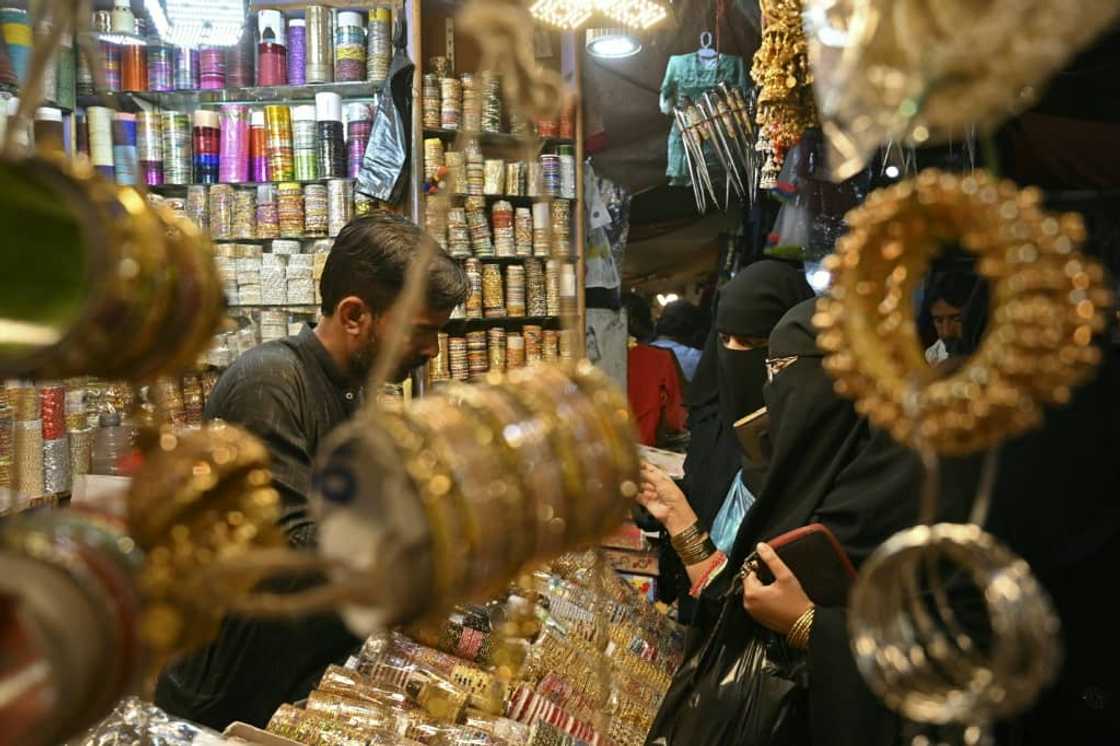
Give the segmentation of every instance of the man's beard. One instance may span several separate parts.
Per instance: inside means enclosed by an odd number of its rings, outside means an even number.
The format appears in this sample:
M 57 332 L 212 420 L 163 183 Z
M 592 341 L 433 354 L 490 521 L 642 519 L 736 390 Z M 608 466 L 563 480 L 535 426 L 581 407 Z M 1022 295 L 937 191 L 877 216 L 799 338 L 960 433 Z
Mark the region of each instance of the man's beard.
M 377 346 L 372 340 L 368 345 L 353 354 L 349 361 L 349 373 L 357 381 L 363 382 L 368 379 L 377 358 Z M 398 383 L 406 379 L 412 370 L 428 362 L 428 357 L 424 355 L 417 356 L 400 364 L 395 371 L 392 371 L 389 378 L 391 382 Z

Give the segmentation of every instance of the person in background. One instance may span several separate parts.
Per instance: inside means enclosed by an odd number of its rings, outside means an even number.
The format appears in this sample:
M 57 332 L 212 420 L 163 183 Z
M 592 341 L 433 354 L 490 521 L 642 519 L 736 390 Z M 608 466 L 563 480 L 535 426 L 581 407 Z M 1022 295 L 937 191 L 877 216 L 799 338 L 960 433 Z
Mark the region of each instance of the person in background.
M 704 315 L 698 307 L 688 301 L 678 300 L 665 305 L 657 322 L 657 336 L 651 344 L 656 347 L 667 349 L 673 352 L 681 368 L 685 381 L 689 383 L 693 380 L 702 352 L 695 346 L 697 338 L 704 340 Z
M 686 413 L 683 405 L 684 389 L 680 367 L 672 351 L 652 346 L 655 330 L 651 309 L 646 300 L 632 292 L 624 294 L 624 299 L 630 340 L 627 365 L 627 386 L 629 403 L 637 424 L 640 442 L 644 445 L 666 447 L 676 444 L 685 437 Z
M 309 511 L 311 463 L 320 443 L 332 430 L 355 414 L 362 402 L 364 385 L 383 341 L 392 330 L 403 325 L 410 335 L 393 380 L 403 380 L 410 371 L 438 353 L 437 333 L 468 294 L 468 280 L 459 265 L 435 246 L 429 269 L 426 303 L 407 319 L 393 309 L 419 245 L 434 239 L 400 216 L 383 213 L 356 218 L 343 228 L 334 244 L 321 277 L 322 320 L 293 337 L 261 344 L 239 357 L 224 373 L 206 403 L 205 417 L 238 424 L 262 439 L 270 452 L 272 484 L 282 498 L 279 522 L 293 548 L 309 551 L 317 544 L 317 526 Z M 334 613 L 281 620 L 226 617 L 216 640 L 207 647 L 167 667 L 158 678 L 155 704 L 172 714 L 220 730 L 236 719 L 262 728 L 280 704 L 304 698 L 329 664 L 342 662 L 361 644 Z M 307 588 L 308 580 L 270 582 L 268 590 L 282 593 Z
M 952 355 L 957 354 L 962 337 L 962 312 L 975 287 L 975 278 L 963 272 L 949 272 L 936 277 L 926 300 L 926 313 L 936 333 L 937 339 L 925 352 L 927 362 L 931 365 L 936 365 L 946 360 Z

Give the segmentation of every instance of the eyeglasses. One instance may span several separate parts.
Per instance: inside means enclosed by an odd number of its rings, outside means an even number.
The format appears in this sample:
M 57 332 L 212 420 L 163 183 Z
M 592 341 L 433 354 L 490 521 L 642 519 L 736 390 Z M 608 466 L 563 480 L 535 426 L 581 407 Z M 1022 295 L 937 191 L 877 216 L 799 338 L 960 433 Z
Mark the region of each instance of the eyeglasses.
M 797 354 L 791 356 L 787 356 L 775 358 L 767 358 L 765 362 L 767 373 L 768 381 L 772 383 L 777 374 L 794 363 L 800 358 Z

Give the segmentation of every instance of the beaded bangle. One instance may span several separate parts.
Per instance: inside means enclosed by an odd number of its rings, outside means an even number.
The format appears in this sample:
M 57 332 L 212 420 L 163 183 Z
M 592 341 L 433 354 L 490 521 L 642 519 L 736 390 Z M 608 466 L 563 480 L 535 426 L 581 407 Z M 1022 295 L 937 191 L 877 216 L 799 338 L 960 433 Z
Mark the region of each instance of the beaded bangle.
M 909 181 L 875 192 L 845 218 L 851 229 L 824 264 L 835 279 L 831 297 L 820 300 L 813 322 L 819 331 L 818 346 L 827 353 L 824 366 L 835 379 L 837 392 L 856 400 L 856 409 L 905 444 L 923 446 L 944 454 L 959 455 L 987 448 L 1040 424 L 1042 404 L 1068 402 L 1073 387 L 1091 375 L 1101 356 L 1092 338 L 1105 327 L 1103 310 L 1112 301 L 1101 265 L 1076 251 L 1086 235 L 1078 214 L 1053 215 L 1042 208 L 1039 189 L 1022 189 L 980 171 L 964 177 L 929 169 Z M 953 239 L 979 257 L 978 270 L 991 284 L 992 307 L 988 331 L 977 352 L 954 374 L 940 378 L 922 356 L 910 297 L 942 243 Z

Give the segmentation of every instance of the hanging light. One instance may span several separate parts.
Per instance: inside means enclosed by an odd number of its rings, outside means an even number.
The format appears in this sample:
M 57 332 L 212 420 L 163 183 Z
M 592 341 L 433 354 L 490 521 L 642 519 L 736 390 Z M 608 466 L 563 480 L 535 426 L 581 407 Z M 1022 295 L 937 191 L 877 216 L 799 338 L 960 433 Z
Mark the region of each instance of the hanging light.
M 617 59 L 629 57 L 638 53 L 642 48 L 642 44 L 638 36 L 633 32 L 625 29 L 617 28 L 608 29 L 604 28 L 588 29 L 586 37 L 586 50 L 592 57 L 607 59 Z
M 145 7 L 161 40 L 172 45 L 192 48 L 200 45 L 219 46 L 234 46 L 240 41 L 246 13 L 244 0 L 145 0 Z
M 538 21 L 567 30 L 573 30 L 585 24 L 594 14 L 598 13 L 627 28 L 646 29 L 667 17 L 667 9 L 652 0 L 537 0 L 529 10 Z

